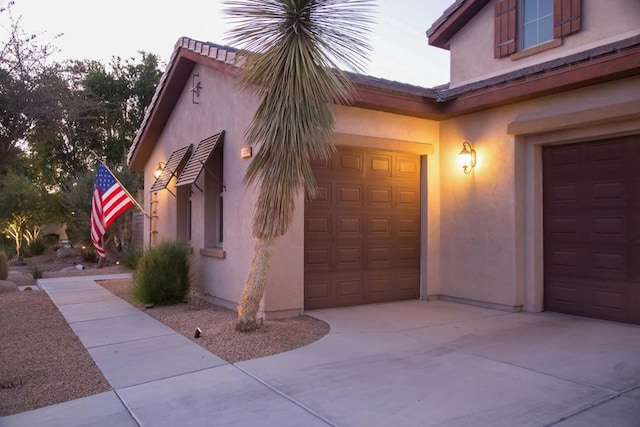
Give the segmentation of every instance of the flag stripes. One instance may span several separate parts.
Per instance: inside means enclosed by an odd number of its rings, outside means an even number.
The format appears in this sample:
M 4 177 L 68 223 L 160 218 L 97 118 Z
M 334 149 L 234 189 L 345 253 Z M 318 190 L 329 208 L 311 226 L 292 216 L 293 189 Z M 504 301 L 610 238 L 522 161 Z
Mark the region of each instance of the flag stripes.
M 122 185 L 111 173 L 102 162 L 98 162 L 97 172 L 92 201 L 91 222 L 91 238 L 97 253 L 101 257 L 105 256 L 104 249 L 102 243 L 102 237 L 110 225 L 123 213 L 134 204 L 134 200 L 131 198 Z

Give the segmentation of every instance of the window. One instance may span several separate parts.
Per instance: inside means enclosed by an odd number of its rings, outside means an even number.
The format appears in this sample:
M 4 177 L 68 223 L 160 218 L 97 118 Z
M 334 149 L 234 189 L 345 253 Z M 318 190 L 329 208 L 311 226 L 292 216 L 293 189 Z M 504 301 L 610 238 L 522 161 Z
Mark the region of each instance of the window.
M 224 131 L 221 132 L 201 141 L 192 155 L 187 162 L 182 173 L 176 182 L 175 186 L 189 188 L 193 185 L 204 194 L 204 230 L 194 230 L 203 234 L 204 246 L 201 250 L 201 254 L 215 256 L 224 257 L 224 251 L 212 250 L 208 249 L 218 249 L 222 247 L 223 237 L 223 195 L 225 188 L 223 184 L 223 147 Z M 189 236 L 192 228 L 190 219 L 192 214 L 190 204 L 185 215 L 189 217 L 188 226 Z M 204 189 L 198 186 L 197 181 L 204 169 Z
M 178 241 L 189 244 L 191 240 L 191 190 L 189 186 L 176 187 L 176 205 L 177 209 L 176 216 L 176 236 Z
M 509 56 L 519 50 L 523 50 L 580 31 L 581 27 L 581 0 L 504 0 L 495 4 L 494 12 L 495 17 L 494 36 L 495 34 L 494 55 L 497 58 Z
M 553 35 L 553 0 L 521 0 L 521 9 L 520 26 L 521 30 L 520 45 L 521 49 L 525 49 L 547 41 L 551 40 Z
M 222 247 L 223 241 L 223 196 L 224 192 L 223 177 L 223 144 L 219 143 L 215 148 L 205 167 L 204 200 L 205 205 L 204 220 L 204 242 L 205 248 L 209 248 Z

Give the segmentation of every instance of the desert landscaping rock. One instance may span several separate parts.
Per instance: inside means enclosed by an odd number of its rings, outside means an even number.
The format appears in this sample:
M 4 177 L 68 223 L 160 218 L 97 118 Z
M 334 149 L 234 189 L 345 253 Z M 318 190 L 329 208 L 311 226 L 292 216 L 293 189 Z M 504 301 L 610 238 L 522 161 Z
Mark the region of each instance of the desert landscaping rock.
M 71 258 L 79 256 L 80 254 L 79 250 L 75 248 L 71 248 L 61 247 L 63 248 L 59 248 L 56 252 L 56 257 L 64 259 L 65 258 Z
M 18 286 L 14 282 L 6 280 L 0 280 L 0 294 L 18 291 Z

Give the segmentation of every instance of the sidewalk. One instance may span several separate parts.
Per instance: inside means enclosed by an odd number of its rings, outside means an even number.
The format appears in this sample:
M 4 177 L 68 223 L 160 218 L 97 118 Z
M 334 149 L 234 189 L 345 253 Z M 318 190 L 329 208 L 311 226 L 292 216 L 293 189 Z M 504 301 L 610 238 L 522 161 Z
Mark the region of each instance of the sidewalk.
M 39 280 L 38 285 L 47 292 L 95 361 L 112 387 L 112 391 L 1 418 L 0 426 L 161 426 L 196 426 L 228 424 L 244 425 L 255 424 L 284 426 L 309 425 L 327 425 L 317 417 L 245 372 L 204 349 L 98 285 L 95 280 L 115 279 L 131 277 L 126 275 L 118 275 L 47 279 Z

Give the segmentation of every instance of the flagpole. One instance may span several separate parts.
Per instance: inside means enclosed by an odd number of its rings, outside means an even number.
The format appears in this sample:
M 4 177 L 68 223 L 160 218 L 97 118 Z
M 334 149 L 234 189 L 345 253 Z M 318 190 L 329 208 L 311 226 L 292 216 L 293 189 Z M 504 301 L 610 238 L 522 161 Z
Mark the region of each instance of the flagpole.
M 150 215 L 146 213 L 144 209 L 140 204 L 130 193 L 123 184 L 119 181 L 115 175 L 99 157 L 94 151 L 90 151 L 96 158 L 107 170 L 113 177 L 116 181 L 122 188 L 125 193 L 129 196 L 134 203 L 144 214 L 147 218 L 151 219 Z

